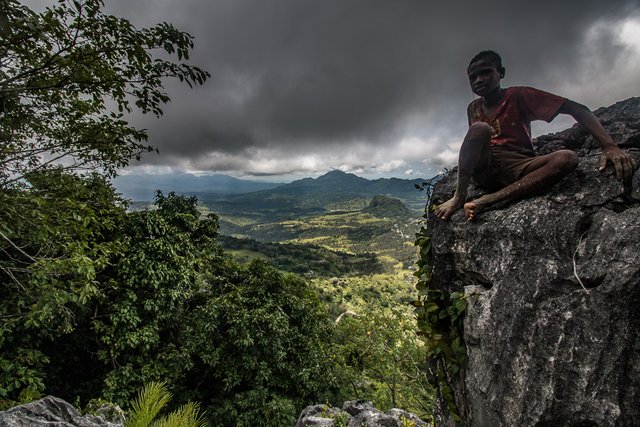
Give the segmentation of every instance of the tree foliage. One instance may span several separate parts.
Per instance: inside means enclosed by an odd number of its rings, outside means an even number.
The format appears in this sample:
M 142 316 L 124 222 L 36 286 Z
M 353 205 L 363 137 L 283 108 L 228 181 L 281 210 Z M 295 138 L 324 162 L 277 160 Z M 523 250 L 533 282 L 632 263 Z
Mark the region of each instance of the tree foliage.
M 210 399 L 214 414 L 222 425 L 252 426 L 257 425 L 292 425 L 299 410 L 310 402 L 330 400 L 336 379 L 330 359 L 326 357 L 331 337 L 331 326 L 319 301 L 307 283 L 291 275 L 284 275 L 263 262 L 256 261 L 247 267 L 234 266 L 225 277 L 219 273 L 211 284 L 218 294 L 195 312 L 193 319 L 198 334 L 192 342 L 200 358 L 198 371 L 206 374 L 196 379 L 198 386 L 194 388 Z
M 108 267 L 113 253 L 119 250 L 120 241 L 111 239 L 125 213 L 113 191 L 98 175 L 92 175 L 82 179 L 58 170 L 35 172 L 27 176 L 30 191 L 17 190 L 0 191 L 0 316 L 0 397 L 15 396 L 23 389 L 42 391 L 45 386 L 45 375 L 43 369 L 51 359 L 43 350 L 43 346 L 56 338 L 72 331 L 80 314 L 78 310 L 102 292 L 97 279 L 101 271 Z
M 190 360 L 191 354 L 181 346 L 192 310 L 198 299 L 207 297 L 204 286 L 208 271 L 220 261 L 221 252 L 214 240 L 217 234 L 217 218 L 212 215 L 201 219 L 194 199 L 170 194 L 166 197 L 158 192 L 156 199 L 157 210 L 129 213 L 121 224 L 123 245 L 111 267 L 101 279 L 106 288 L 93 309 L 95 314 L 90 321 L 99 341 L 96 352 L 105 373 L 105 396 L 120 402 L 127 401 L 135 389 L 148 382 L 164 380 L 170 382 L 184 374 L 193 364 Z
M 344 313 L 336 324 L 335 332 L 334 363 L 338 366 L 342 383 L 341 392 L 345 394 L 345 398 L 370 400 L 380 409 L 387 411 L 394 407 L 406 409 L 423 417 L 429 417 L 433 408 L 433 390 L 426 378 L 425 347 L 415 334 L 415 322 L 406 307 L 394 306 L 385 308 L 373 303 L 365 311 Z
M 336 381 L 329 360 L 324 357 L 332 333 L 326 313 L 307 282 L 281 273 L 260 261 L 243 268 L 226 257 L 215 241 L 218 228 L 216 216 L 201 217 L 194 198 L 157 193 L 155 210 L 126 213 L 114 193 L 99 176 L 82 178 L 59 171 L 38 172 L 47 176 L 30 180 L 30 190 L 13 190 L 2 205 L 3 219 L 13 214 L 19 200 L 25 205 L 9 237 L 20 246 L 14 247 L 4 241 L 2 261 L 2 319 L 0 333 L 3 375 L 0 379 L 0 394 L 15 401 L 23 390 L 46 391 L 70 400 L 85 401 L 100 396 L 125 406 L 143 384 L 164 380 L 176 396 L 176 405 L 191 400 L 201 402 L 207 408 L 214 425 L 291 425 L 299 409 L 310 401 L 331 399 Z M 56 197 L 37 198 L 39 190 L 45 192 Z M 40 252 L 39 258 L 31 259 L 26 252 Z M 28 212 L 35 218 L 23 224 Z
M 203 83 L 208 76 L 206 72 L 184 63 L 193 44 L 192 37 L 165 23 L 149 29 L 137 29 L 126 20 L 101 13 L 101 0 L 63 0 L 39 14 L 15 0 L 1 0 L 0 5 L 0 285 L 0 349 L 0 397 L 15 397 L 18 392 L 43 390 L 46 383 L 44 368 L 51 359 L 43 348 L 58 344 L 57 339 L 74 331 L 86 315 L 89 303 L 104 296 L 106 289 L 100 280 L 126 243 L 119 225 L 125 216 L 124 206 L 111 187 L 94 173 L 81 178 L 63 172 L 82 169 L 109 174 L 150 148 L 146 143 L 146 133 L 129 125 L 125 115 L 135 110 L 161 115 L 161 105 L 170 101 L 162 86 L 164 77 L 177 78 L 191 85 Z M 162 51 L 177 55 L 178 63 L 158 58 L 156 53 Z
M 194 41 L 191 36 L 166 23 L 145 29 L 137 29 L 128 20 L 102 13 L 102 0 L 62 0 L 38 14 L 15 0 L 2 0 L 0 4 L 0 141 L 0 188 L 17 183 L 30 172 L 61 163 L 70 169 L 99 169 L 111 174 L 152 147 L 146 144 L 147 132 L 130 126 L 125 117 L 134 109 L 161 116 L 161 105 L 170 100 L 163 88 L 164 78 L 177 78 L 191 86 L 204 83 L 209 73 L 182 61 L 188 59 Z M 173 62 L 157 55 L 158 51 L 177 56 L 178 62 Z

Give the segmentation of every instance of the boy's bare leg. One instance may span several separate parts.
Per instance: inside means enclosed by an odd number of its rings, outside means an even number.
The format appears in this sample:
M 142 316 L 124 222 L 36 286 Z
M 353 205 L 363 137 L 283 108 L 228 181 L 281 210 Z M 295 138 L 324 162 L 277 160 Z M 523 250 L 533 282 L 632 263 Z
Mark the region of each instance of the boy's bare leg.
M 468 220 L 473 221 L 480 210 L 490 205 L 501 201 L 513 199 L 550 187 L 576 168 L 578 162 L 577 155 L 572 150 L 561 150 L 547 155 L 548 161 L 535 170 L 530 171 L 519 180 L 494 193 L 484 195 L 479 198 L 464 204 L 464 210 Z
M 467 132 L 460 150 L 458 162 L 458 172 L 455 192 L 452 198 L 439 206 L 435 211 L 435 215 L 441 219 L 448 219 L 454 212 L 463 207 L 467 194 L 467 190 L 474 171 L 479 164 L 486 164 L 491 136 L 493 129 L 488 124 L 481 122 L 477 122 L 472 125 Z

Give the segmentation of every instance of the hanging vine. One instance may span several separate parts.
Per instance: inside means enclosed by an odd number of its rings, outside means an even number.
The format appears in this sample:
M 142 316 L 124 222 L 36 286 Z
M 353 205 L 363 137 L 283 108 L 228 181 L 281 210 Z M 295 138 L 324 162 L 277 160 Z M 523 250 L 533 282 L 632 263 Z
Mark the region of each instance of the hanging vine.
M 467 305 L 467 296 L 462 292 L 449 292 L 443 289 L 438 289 L 433 286 L 432 281 L 433 259 L 431 234 L 434 221 L 432 199 L 434 186 L 443 176 L 439 175 L 417 187 L 421 191 L 425 190 L 427 194 L 424 217 L 424 224 L 416 234 L 415 245 L 419 247 L 419 259 L 417 263 L 418 270 L 414 274 L 418 280 L 416 286 L 418 292 L 417 299 L 412 303 L 415 308 L 418 330 L 417 334 L 423 338 L 427 348 L 427 358 L 431 360 L 436 368 L 435 377 L 439 391 L 446 403 L 452 417 L 457 423 L 462 421 L 455 403 L 453 393 L 445 372 L 455 376 L 466 363 L 467 357 L 462 335 L 463 327 L 463 318 Z

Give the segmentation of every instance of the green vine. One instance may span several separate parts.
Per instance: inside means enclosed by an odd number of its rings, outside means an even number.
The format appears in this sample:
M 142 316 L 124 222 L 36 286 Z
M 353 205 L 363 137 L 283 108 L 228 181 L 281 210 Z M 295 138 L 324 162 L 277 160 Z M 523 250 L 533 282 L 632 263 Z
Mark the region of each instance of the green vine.
M 431 199 L 434 185 L 442 176 L 437 176 L 417 188 L 421 190 L 427 189 L 427 200 L 424 216 L 424 224 L 416 235 L 415 245 L 419 247 L 419 259 L 417 263 L 418 270 L 414 274 L 418 280 L 416 287 L 418 294 L 417 299 L 412 303 L 415 308 L 418 330 L 417 334 L 421 336 L 427 347 L 427 358 L 431 360 L 434 366 L 438 366 L 436 376 L 438 388 L 447 405 L 449 411 L 453 419 L 457 422 L 461 421 L 454 399 L 453 393 L 444 371 L 454 375 L 458 373 L 462 367 L 466 365 L 467 357 L 462 335 L 464 314 L 467 306 L 467 296 L 462 292 L 449 292 L 443 289 L 436 289 L 432 283 L 433 257 L 432 252 L 431 229 L 433 210 Z

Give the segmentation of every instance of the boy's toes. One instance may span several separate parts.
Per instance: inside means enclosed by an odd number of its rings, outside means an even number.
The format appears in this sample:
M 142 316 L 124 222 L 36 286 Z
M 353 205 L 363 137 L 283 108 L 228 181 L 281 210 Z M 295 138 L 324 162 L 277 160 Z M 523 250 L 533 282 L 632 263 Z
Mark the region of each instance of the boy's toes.
M 468 221 L 472 221 L 475 219 L 477 206 L 474 202 L 469 202 L 464 205 L 464 211 Z

